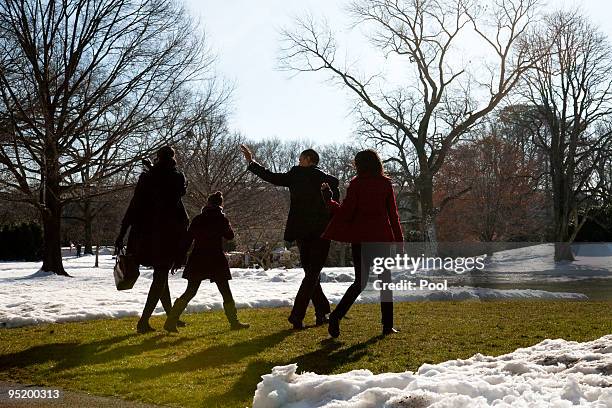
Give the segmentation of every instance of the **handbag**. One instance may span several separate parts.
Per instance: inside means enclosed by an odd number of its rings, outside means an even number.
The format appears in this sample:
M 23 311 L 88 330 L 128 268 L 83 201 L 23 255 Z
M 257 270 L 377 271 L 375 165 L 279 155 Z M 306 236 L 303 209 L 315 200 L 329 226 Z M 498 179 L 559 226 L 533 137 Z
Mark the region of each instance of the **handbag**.
M 114 269 L 114 277 L 117 290 L 125 290 L 132 289 L 140 274 L 139 271 L 139 266 L 133 254 L 127 253 L 122 249 L 117 253 L 116 262 Z

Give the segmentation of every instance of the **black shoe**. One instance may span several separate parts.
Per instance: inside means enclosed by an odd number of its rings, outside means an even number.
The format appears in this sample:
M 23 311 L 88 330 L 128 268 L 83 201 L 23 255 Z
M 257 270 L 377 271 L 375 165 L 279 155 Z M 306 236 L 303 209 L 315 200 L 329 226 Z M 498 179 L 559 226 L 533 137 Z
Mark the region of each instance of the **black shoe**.
M 332 317 L 329 318 L 328 332 L 332 338 L 336 338 L 339 337 L 340 333 L 339 320 Z
M 302 321 L 299 321 L 295 320 L 291 317 L 289 317 L 288 320 L 293 326 L 293 329 L 296 330 L 300 330 L 304 329 L 304 325 L 303 325 Z
M 163 327 L 165 328 L 163 329 L 170 333 L 178 333 L 177 326 L 177 322 L 174 320 L 170 318 L 167 318 Z
M 250 324 L 241 322 L 239 321 L 234 321 L 236 322 L 232 322 L 230 325 L 231 330 L 237 330 L 246 329 L 250 327 Z
M 324 317 L 318 317 L 317 316 L 315 325 L 318 326 L 324 325 L 329 323 L 329 318 L 328 320 L 327 316 L 322 316 Z
M 384 327 L 382 333 L 384 335 L 395 334 L 400 332 L 396 329 L 392 327 Z
M 186 326 L 186 323 L 184 321 L 180 320 L 178 320 L 176 324 L 177 327 L 181 327 L 181 328 Z
M 148 322 L 143 322 L 139 321 L 136 329 L 138 334 L 143 334 L 151 332 L 155 332 L 155 330 L 153 327 L 152 328 Z

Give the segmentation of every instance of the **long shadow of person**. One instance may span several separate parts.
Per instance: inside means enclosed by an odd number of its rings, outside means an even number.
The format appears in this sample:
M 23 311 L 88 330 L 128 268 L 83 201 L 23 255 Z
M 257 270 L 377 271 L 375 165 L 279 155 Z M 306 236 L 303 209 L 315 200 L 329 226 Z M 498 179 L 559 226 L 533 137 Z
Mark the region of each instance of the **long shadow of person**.
M 273 347 L 280 343 L 287 337 L 296 333 L 291 330 L 285 330 L 275 333 L 246 340 L 238 343 L 227 345 L 219 345 L 210 347 L 203 350 L 186 356 L 176 361 L 164 363 L 144 368 L 134 368 L 116 371 L 126 373 L 126 377 L 133 381 L 139 381 L 145 379 L 155 378 L 174 373 L 190 372 L 196 370 L 207 368 L 219 367 L 232 364 L 252 355 L 256 355 L 265 350 Z
M 89 355 L 85 354 L 84 359 L 77 361 L 77 364 L 60 364 L 53 368 L 56 370 L 67 369 L 79 365 L 103 364 L 116 360 L 121 360 L 155 350 L 162 348 L 169 348 L 178 346 L 183 343 L 193 340 L 193 338 L 184 337 L 178 338 L 168 341 L 167 336 L 162 334 L 145 339 L 137 343 L 131 344 L 127 344 L 99 351 Z M 161 344 L 160 340 L 165 340 Z
M 236 382 L 223 395 L 211 395 L 201 402 L 201 406 L 218 406 L 233 405 L 253 397 L 257 385 L 261 380 L 261 376 L 271 372 L 273 367 L 296 363 L 301 371 L 312 371 L 321 374 L 329 374 L 342 365 L 358 361 L 368 354 L 368 348 L 385 337 L 380 334 L 364 342 L 342 349 L 343 343 L 332 339 L 321 340 L 321 348 L 288 360 L 280 360 L 271 361 L 259 359 L 250 363 Z
M 102 364 L 132 356 L 160 348 L 159 340 L 164 339 L 163 347 L 174 347 L 179 344 L 194 339 L 186 338 L 181 338 L 168 342 L 166 336 L 161 335 L 149 338 L 134 344 L 116 345 L 137 336 L 136 332 L 124 335 L 115 336 L 101 340 L 87 343 L 74 342 L 54 343 L 34 346 L 18 352 L 3 355 L 0 359 L 0 370 L 5 370 L 13 368 L 23 368 L 51 362 L 56 362 L 47 371 L 58 372 L 85 365 Z
M 84 357 L 92 354 L 135 336 L 134 334 L 127 334 L 125 335 L 115 336 L 101 340 L 87 343 L 81 343 L 76 341 L 52 343 L 34 346 L 18 352 L 5 354 L 0 357 L 0 370 L 5 370 L 11 368 L 23 368 L 43 363 L 55 361 L 59 365 L 66 367 L 76 366 L 82 363 Z

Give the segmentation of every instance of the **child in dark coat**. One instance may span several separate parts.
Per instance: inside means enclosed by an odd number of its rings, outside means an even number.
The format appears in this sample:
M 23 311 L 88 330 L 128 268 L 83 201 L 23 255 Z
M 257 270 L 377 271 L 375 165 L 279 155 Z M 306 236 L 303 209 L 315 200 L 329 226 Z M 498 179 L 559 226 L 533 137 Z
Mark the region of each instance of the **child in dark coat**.
M 194 246 L 183 273 L 183 278 L 188 279 L 188 285 L 184 294 L 177 299 L 164 325 L 165 330 L 172 332 L 177 332 L 176 326 L 178 319 L 187 306 L 189 302 L 196 294 L 202 281 L 208 279 L 215 282 L 223 298 L 223 306 L 232 330 L 248 328 L 248 324 L 240 322 L 237 317 L 237 311 L 229 284 L 231 277 L 229 266 L 222 247 L 223 238 L 230 240 L 235 237 L 229 221 L 223 212 L 223 199 L 221 191 L 208 196 L 208 203 L 199 215 L 194 218 L 188 230 L 189 247 L 193 242 Z

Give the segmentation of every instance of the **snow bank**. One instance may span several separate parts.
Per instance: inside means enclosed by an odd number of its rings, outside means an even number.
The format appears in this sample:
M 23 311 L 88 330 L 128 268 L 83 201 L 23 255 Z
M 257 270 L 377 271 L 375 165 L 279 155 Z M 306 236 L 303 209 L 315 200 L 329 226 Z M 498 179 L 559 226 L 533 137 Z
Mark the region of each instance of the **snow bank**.
M 51 274 L 37 271 L 40 267 L 39 263 L 16 262 L 0 262 L 0 327 L 13 327 L 46 323 L 75 321 L 140 315 L 152 278 L 152 270 L 142 268 L 140 277 L 133 289 L 120 292 L 115 289 L 112 270 L 115 262 L 110 255 L 100 255 L 100 268 L 93 268 L 94 256 L 65 258 L 65 268 L 72 278 L 61 277 Z M 253 269 L 233 269 L 231 285 L 238 307 L 268 307 L 291 306 L 303 276 L 302 269 L 275 269 L 266 271 Z M 450 286 L 446 291 L 415 291 L 395 292 L 394 297 L 397 301 L 486 299 L 587 299 L 583 294 L 550 292 L 539 290 L 504 290 L 462 286 Z M 337 304 L 354 278 L 353 268 L 326 268 L 323 273 L 323 288 L 330 301 Z M 222 299 L 215 286 L 206 281 L 188 307 L 187 311 L 194 312 L 222 308 Z M 169 279 L 172 299 L 176 299 L 185 290 L 187 282 L 177 274 Z M 379 302 L 378 292 L 365 291 L 357 302 Z M 165 313 L 159 304 L 154 314 Z
M 559 282 L 598 278 L 612 278 L 612 243 L 582 243 L 571 245 L 576 258 L 575 262 L 554 262 L 554 244 L 547 243 L 538 245 L 497 252 L 492 255 L 488 261 L 483 274 L 495 281 L 502 282 L 516 282 L 555 281 Z
M 320 375 L 313 373 L 296 374 L 297 364 L 272 368 L 272 373 L 263 376 L 254 395 L 253 408 L 313 408 L 317 407 L 336 408 L 386 408 L 499 407 L 583 407 L 606 408 L 612 407 L 612 334 L 594 341 L 582 343 L 562 340 L 546 340 L 532 347 L 518 349 L 510 354 L 494 357 L 478 354 L 466 360 L 453 360 L 434 365 L 425 363 L 415 372 L 373 374 L 367 370 L 358 370 L 336 375 Z

